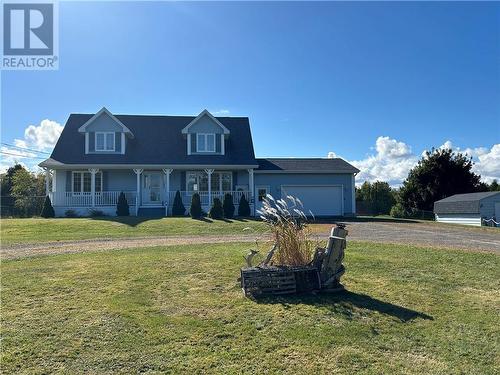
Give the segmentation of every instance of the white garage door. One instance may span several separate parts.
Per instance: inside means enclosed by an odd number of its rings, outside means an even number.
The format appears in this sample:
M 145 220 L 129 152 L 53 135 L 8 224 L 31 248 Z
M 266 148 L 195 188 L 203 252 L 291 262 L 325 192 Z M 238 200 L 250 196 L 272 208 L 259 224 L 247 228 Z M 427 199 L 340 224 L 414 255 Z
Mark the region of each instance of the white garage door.
M 304 212 L 309 215 L 309 210 L 316 216 L 343 216 L 343 201 L 342 186 L 337 186 L 325 185 L 321 186 L 317 185 L 313 186 L 292 186 L 282 186 L 282 198 L 286 197 L 286 195 L 291 195 L 300 199 L 304 206 Z

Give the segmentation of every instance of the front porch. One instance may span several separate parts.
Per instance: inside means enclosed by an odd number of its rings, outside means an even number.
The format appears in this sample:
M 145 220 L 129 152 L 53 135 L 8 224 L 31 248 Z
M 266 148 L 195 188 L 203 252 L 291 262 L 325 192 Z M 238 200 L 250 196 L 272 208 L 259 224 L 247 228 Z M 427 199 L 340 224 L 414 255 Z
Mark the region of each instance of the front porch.
M 156 169 L 108 169 L 92 168 L 90 169 L 60 170 L 46 170 L 46 189 L 56 212 L 56 216 L 65 216 L 66 210 L 74 210 L 78 215 L 85 216 L 90 214 L 92 210 L 98 210 L 107 215 L 115 215 L 116 205 L 120 192 L 124 193 L 130 208 L 131 215 L 138 215 L 140 209 L 163 208 L 164 216 L 170 216 L 176 193 L 179 193 L 188 215 L 193 193 L 199 193 L 202 207 L 207 213 L 215 197 L 223 201 L 226 194 L 230 194 L 237 211 L 241 197 L 245 196 L 249 203 L 253 215 L 253 170 L 220 170 L 210 169 L 196 170 L 192 169 L 188 170 L 164 168 L 160 170 Z

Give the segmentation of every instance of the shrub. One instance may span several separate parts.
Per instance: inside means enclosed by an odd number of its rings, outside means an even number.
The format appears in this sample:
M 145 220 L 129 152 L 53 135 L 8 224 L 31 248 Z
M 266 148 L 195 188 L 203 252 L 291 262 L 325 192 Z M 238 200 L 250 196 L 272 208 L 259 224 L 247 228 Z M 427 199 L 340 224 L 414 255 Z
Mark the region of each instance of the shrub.
M 121 192 L 118 198 L 117 204 L 117 208 L 116 212 L 117 216 L 129 216 L 130 214 L 129 209 L 129 205 L 126 198 L 124 193 L 122 192 Z
M 224 197 L 223 206 L 224 217 L 228 219 L 229 219 L 233 218 L 235 210 L 235 208 L 232 195 L 228 193 L 226 193 Z
M 406 213 L 404 207 L 399 203 L 395 203 L 397 204 L 393 205 L 390 211 L 390 216 L 391 216 L 395 218 L 402 218 L 406 217 Z
M 245 217 L 251 216 L 250 215 L 250 208 L 249 203 L 244 194 L 242 194 L 242 195 L 239 202 L 238 212 L 238 216 Z
M 184 216 L 186 210 L 181 198 L 180 191 L 177 191 L 175 196 L 172 208 L 172 215 L 175 216 Z
M 214 198 L 212 207 L 210 209 L 209 214 L 210 218 L 215 219 L 221 219 L 224 217 L 224 213 L 223 209 L 222 204 L 219 198 Z
M 276 265 L 296 266 L 308 264 L 311 260 L 311 256 L 314 250 L 315 244 L 308 239 L 310 233 L 307 228 L 307 218 L 302 209 L 302 204 L 299 199 L 289 196 L 286 198 L 290 203 L 282 199 L 276 201 L 272 196 L 268 195 L 263 201 L 262 209 L 258 210 L 257 212 L 265 223 L 269 226 L 276 247 L 272 259 L 272 263 Z
M 102 217 L 106 216 L 104 212 L 100 210 L 96 209 L 90 209 L 89 212 L 89 216 L 92 217 Z
M 202 211 L 200 197 L 198 193 L 193 193 L 191 201 L 190 214 L 193 219 L 200 219 L 202 216 Z
M 65 217 L 70 218 L 77 218 L 78 216 L 78 215 L 75 210 L 69 209 L 65 211 Z
M 55 217 L 55 213 L 49 197 L 50 196 L 46 196 L 42 209 L 41 213 L 41 217 L 46 218 L 51 218 Z

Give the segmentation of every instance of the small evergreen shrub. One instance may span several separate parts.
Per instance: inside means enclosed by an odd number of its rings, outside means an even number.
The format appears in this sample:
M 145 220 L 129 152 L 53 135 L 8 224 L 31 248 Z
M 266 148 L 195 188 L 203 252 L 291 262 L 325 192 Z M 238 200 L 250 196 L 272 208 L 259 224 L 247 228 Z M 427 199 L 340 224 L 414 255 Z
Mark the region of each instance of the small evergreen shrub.
M 239 202 L 238 212 L 238 216 L 245 217 L 249 217 L 250 215 L 250 208 L 249 203 L 245 196 L 245 195 L 242 194 L 242 195 Z
M 233 203 L 233 199 L 231 194 L 227 193 L 226 193 L 224 197 L 223 207 L 224 217 L 228 219 L 230 219 L 234 217 L 235 207 Z
M 89 216 L 92 217 L 103 217 L 107 215 L 102 211 L 97 209 L 96 209 L 90 209 L 89 212 Z
M 194 193 L 192 196 L 190 211 L 190 214 L 193 219 L 199 219 L 201 218 L 203 213 L 202 210 L 200 197 L 198 193 Z
M 212 207 L 210 209 L 209 214 L 210 218 L 215 219 L 223 219 L 224 215 L 222 204 L 219 198 L 214 198 Z
M 41 217 L 46 218 L 51 218 L 55 217 L 55 212 L 51 203 L 51 201 L 48 195 L 47 195 L 44 202 L 41 213 Z
M 393 205 L 390 211 L 390 216 L 394 217 L 395 218 L 403 218 L 407 216 L 404 207 L 399 203 L 395 203 L 397 204 Z
M 177 191 L 175 196 L 174 199 L 172 210 L 172 215 L 175 216 L 184 216 L 186 210 L 184 205 L 183 204 L 182 199 L 180 193 L 180 191 Z
M 117 208 L 116 212 L 117 216 L 129 216 L 130 214 L 129 209 L 129 205 L 126 198 L 124 193 L 122 192 L 121 192 L 118 198 L 117 204 Z
M 69 209 L 65 211 L 65 217 L 70 218 L 77 218 L 78 216 L 78 215 L 75 210 Z

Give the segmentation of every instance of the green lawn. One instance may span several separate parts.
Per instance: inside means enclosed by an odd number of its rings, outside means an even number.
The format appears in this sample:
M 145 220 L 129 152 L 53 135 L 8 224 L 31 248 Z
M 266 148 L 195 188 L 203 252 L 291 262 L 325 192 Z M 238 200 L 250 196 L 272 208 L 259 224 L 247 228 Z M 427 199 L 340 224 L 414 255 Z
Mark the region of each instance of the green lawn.
M 228 243 L 223 245 L 177 246 L 38 257 L 2 262 L 2 373 L 162 373 L 319 373 L 492 374 L 500 372 L 500 353 L 498 316 L 500 312 L 500 259 L 499 255 L 368 243 L 349 243 L 346 258 L 347 272 L 343 281 L 350 292 L 338 295 L 305 296 L 254 301 L 243 297 L 236 279 L 249 245 Z
M 262 233 L 266 231 L 266 227 L 262 222 L 252 219 L 236 219 L 227 221 L 207 219 L 203 221 L 189 218 L 142 218 L 133 217 L 121 218 L 105 217 L 103 218 L 69 218 L 46 219 L 39 218 L 5 219 L 0 219 L 0 237 L 2 244 L 6 245 L 55 241 L 82 240 L 87 239 L 185 235 L 201 235 L 208 234 L 221 235 Z M 430 221 L 417 221 L 420 223 L 431 226 L 437 226 L 472 231 L 483 231 L 500 232 L 500 228 L 476 227 L 438 223 Z M 414 220 L 404 220 L 387 217 L 359 217 L 355 219 L 345 218 L 341 220 L 348 222 L 353 220 L 371 222 L 418 222 Z M 323 221 L 319 220 L 309 226 L 314 233 L 328 233 L 332 226 L 332 221 Z M 244 228 L 252 228 L 245 232 Z
M 116 218 L 107 217 L 90 219 L 86 218 L 68 218 L 45 219 L 40 218 L 20 219 L 1 219 L 1 242 L 6 245 L 20 243 L 34 243 L 51 241 L 78 240 L 98 238 L 111 238 L 184 235 L 196 234 L 200 235 L 207 234 L 223 235 L 228 234 L 244 234 L 243 228 L 253 228 L 246 233 L 257 233 L 265 230 L 263 223 L 252 219 L 240 220 L 236 219 L 229 221 L 207 219 L 203 221 L 189 218 L 165 218 L 151 219 L 138 217 Z

